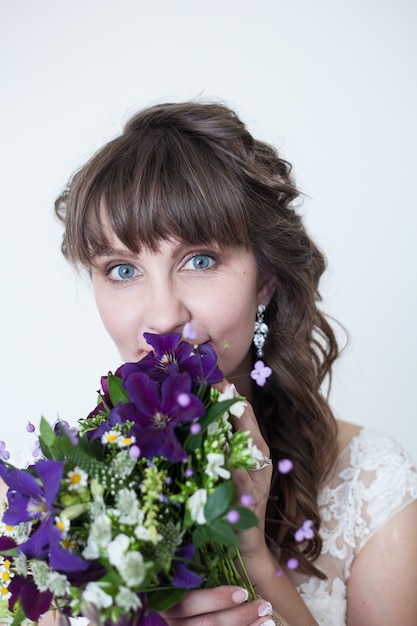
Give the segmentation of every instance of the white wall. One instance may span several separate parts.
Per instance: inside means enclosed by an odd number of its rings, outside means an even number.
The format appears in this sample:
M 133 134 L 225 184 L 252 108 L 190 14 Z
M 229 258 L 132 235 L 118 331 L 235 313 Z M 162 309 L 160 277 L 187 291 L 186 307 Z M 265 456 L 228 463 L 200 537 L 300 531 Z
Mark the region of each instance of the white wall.
M 100 376 L 120 362 L 98 319 L 89 285 L 68 267 L 59 252 L 61 231 L 52 214 L 53 200 L 70 175 L 96 148 L 119 131 L 123 122 L 138 108 L 159 101 L 199 97 L 221 99 L 236 109 L 257 135 L 279 146 L 284 157 L 293 162 L 297 181 L 306 194 L 303 210 L 311 230 L 328 255 L 329 270 L 323 286 L 327 309 L 349 329 L 352 341 L 337 370 L 332 402 L 339 416 L 387 431 L 401 441 L 417 458 L 416 359 L 416 269 L 417 243 L 415 183 L 417 133 L 416 128 L 417 4 L 411 0 L 206 0 L 3 0 L 0 6 L 1 156 L 1 427 L 0 436 L 15 455 L 32 442 L 24 427 L 29 419 L 38 425 L 41 413 L 53 421 L 57 415 L 75 422 L 94 406 Z

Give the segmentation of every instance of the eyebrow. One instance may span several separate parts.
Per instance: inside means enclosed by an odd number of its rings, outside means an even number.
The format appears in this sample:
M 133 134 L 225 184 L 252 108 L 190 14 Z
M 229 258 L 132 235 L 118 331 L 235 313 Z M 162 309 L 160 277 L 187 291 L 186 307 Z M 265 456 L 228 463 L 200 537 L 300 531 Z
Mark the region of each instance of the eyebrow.
M 94 258 L 106 257 L 115 256 L 113 255 L 127 257 L 133 254 L 138 254 L 126 248 L 110 248 L 109 250 L 99 254 L 96 254 Z
M 132 251 L 127 248 L 110 248 L 109 250 L 99 254 L 95 255 L 92 260 L 92 264 L 94 265 L 94 260 L 113 257 L 114 256 L 124 258 L 129 258 L 133 255 L 140 257 L 141 251 L 136 252 Z M 172 250 L 171 254 L 171 258 L 183 255 L 188 249 L 193 248 L 203 248 L 218 247 L 218 244 L 214 244 L 205 243 L 195 244 L 189 243 L 185 241 L 177 241 L 177 247 Z M 158 250 L 155 250 L 155 254 L 158 254 Z

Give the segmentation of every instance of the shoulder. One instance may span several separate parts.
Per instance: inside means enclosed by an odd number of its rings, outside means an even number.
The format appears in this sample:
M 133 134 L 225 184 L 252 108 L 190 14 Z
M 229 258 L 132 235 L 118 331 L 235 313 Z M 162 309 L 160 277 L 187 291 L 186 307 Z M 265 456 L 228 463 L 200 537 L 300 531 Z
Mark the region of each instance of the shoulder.
M 340 420 L 337 421 L 338 429 L 338 448 L 340 452 L 347 448 L 351 444 L 352 438 L 358 435 L 362 429 L 362 427 L 356 424 Z
M 389 435 L 374 430 L 343 422 L 339 422 L 339 454 L 332 481 L 328 486 L 327 495 L 337 495 L 351 511 L 354 522 L 357 547 L 363 546 L 365 541 L 378 529 L 388 522 L 392 517 L 406 506 L 417 499 L 417 471 L 413 460 L 401 444 Z
M 388 434 L 372 429 L 346 422 L 338 421 L 338 434 L 339 462 L 347 462 L 351 466 L 363 471 L 374 468 L 375 470 L 379 467 L 388 469 L 389 464 L 391 471 L 395 465 L 416 475 L 415 464 L 410 455 L 401 444 Z

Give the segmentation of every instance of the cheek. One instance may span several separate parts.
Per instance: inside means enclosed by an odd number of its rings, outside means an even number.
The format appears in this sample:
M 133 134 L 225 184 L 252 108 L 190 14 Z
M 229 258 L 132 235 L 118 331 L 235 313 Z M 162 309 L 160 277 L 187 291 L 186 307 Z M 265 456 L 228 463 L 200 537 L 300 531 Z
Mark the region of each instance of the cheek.
M 133 320 L 129 320 L 131 308 L 127 306 L 120 306 L 115 298 L 105 294 L 99 289 L 95 289 L 95 298 L 98 311 L 103 324 L 107 332 L 115 343 L 118 349 L 127 341 L 128 329 L 133 327 Z
M 219 333 L 218 334 L 219 344 L 217 347 L 220 366 L 226 376 L 237 369 L 243 362 L 247 356 L 252 343 L 254 326 L 256 313 L 254 309 L 253 301 L 245 303 L 246 307 L 234 307 L 230 310 L 229 315 L 218 316 L 217 320 Z M 222 349 L 225 345 L 229 346 L 225 349 Z

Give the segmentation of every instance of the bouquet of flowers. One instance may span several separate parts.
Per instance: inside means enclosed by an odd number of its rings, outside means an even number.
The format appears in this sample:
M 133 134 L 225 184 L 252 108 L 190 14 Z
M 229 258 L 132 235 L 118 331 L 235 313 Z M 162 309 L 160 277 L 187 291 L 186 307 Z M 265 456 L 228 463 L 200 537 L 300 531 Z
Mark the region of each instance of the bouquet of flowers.
M 0 461 L 0 476 L 8 486 L 8 505 L 3 516 L 3 531 L 0 540 L 0 589 L 3 607 L 8 600 L 8 618 L 2 617 L 2 623 L 19 624 L 36 622 L 50 607 L 58 610 L 61 625 L 69 624 L 69 617 L 87 616 L 93 624 L 149 626 L 167 624 L 159 613 L 178 602 L 192 588 L 225 584 L 243 584 L 253 593 L 249 580 L 241 580 L 245 570 L 241 562 L 238 573 L 234 562 L 239 558 L 237 532 L 255 526 L 258 520 L 250 508 L 250 494 L 237 501 L 231 477 L 232 470 L 254 468 L 263 458 L 248 433 L 232 429 L 230 415 L 240 416 L 244 410 L 244 399 L 237 397 L 232 385 L 223 394 L 212 386 L 224 379 L 210 345 L 194 346 L 183 340 L 181 334 L 159 335 L 145 334 L 152 349 L 140 362 L 123 364 L 116 373 L 103 377 L 98 406 L 74 428 L 59 420 L 53 427 L 42 418 L 38 441 L 42 455 L 27 469 L 17 469 L 4 460 Z

